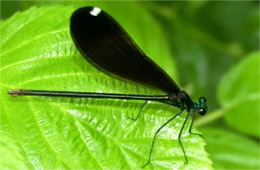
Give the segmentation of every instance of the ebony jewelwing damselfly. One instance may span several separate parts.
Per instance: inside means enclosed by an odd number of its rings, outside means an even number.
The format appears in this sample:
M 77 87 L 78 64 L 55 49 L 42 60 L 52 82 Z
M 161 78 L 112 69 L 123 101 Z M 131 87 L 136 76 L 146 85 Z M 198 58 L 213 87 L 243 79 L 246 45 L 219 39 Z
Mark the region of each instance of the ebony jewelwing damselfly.
M 155 133 L 151 146 L 147 162 L 141 167 L 144 167 L 150 163 L 152 153 L 156 137 L 160 130 L 179 115 L 186 109 L 187 114 L 178 136 L 178 140 L 184 155 L 186 163 L 189 163 L 181 140 L 181 136 L 186 123 L 192 111 L 192 120 L 189 129 L 189 134 L 195 134 L 200 135 L 202 134 L 192 133 L 192 128 L 196 112 L 203 116 L 207 111 L 207 106 L 205 97 L 199 97 L 199 103 L 193 102 L 187 93 L 181 90 L 173 80 L 159 66 L 146 56 L 130 37 L 114 19 L 107 13 L 96 7 L 84 7 L 77 10 L 72 14 L 70 22 L 70 30 L 71 36 L 77 48 L 87 61 L 102 71 L 110 75 L 129 80 L 146 85 L 150 87 L 156 88 L 168 94 L 166 95 L 155 95 L 123 94 L 104 93 L 84 92 L 53 91 L 33 90 L 26 90 L 22 89 L 18 90 L 10 90 L 9 94 L 13 96 L 31 95 L 32 96 L 80 97 L 89 98 L 111 98 L 118 99 L 141 100 L 145 101 L 135 120 L 139 117 L 142 110 L 147 101 L 155 101 L 171 105 L 180 108 L 180 111 L 163 124 Z

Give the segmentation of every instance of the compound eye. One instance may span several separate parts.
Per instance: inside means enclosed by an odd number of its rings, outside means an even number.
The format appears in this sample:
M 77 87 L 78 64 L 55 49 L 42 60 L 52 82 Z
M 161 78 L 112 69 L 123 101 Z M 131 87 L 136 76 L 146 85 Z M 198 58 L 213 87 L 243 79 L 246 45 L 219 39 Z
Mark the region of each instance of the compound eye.
M 205 115 L 206 111 L 206 110 L 202 108 L 203 109 L 199 109 L 198 111 L 201 116 Z

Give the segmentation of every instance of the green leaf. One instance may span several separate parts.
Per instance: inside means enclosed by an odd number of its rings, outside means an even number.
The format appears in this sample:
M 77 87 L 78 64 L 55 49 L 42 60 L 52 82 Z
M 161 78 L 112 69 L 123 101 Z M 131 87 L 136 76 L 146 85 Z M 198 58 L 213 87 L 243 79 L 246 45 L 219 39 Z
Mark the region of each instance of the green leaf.
M 225 109 L 226 114 L 225 115 L 225 121 L 232 127 L 242 132 L 255 136 L 259 136 L 259 76 L 259 56 L 260 54 L 257 52 L 250 55 L 231 69 L 223 78 L 219 86 L 218 96 L 220 102 Z
M 210 156 L 213 161 L 213 167 L 217 169 L 260 169 L 259 156 L 259 145 L 256 141 L 252 140 L 245 136 L 237 135 L 239 134 L 220 128 L 213 128 L 208 127 L 201 130 L 205 137 L 206 143 L 207 141 L 206 149 L 210 154 Z
M 24 160 L 25 168 L 68 169 L 104 169 L 108 168 L 119 169 L 129 169 L 139 168 L 146 163 L 154 133 L 161 125 L 177 113 L 179 109 L 161 103 L 149 102 L 144 109 L 140 118 L 134 122 L 127 117 L 135 117 L 144 102 L 134 101 L 99 99 L 83 99 L 40 97 L 11 97 L 6 92 L 11 89 L 30 89 L 76 91 L 105 92 L 143 94 L 163 94 L 159 91 L 135 83 L 116 79 L 101 72 L 85 61 L 75 47 L 70 37 L 69 28 L 69 19 L 71 14 L 75 9 L 71 7 L 54 6 L 50 7 L 33 8 L 16 14 L 1 24 L 1 60 L 0 64 L 1 78 L 0 86 L 1 98 L 1 129 L 10 136 L 14 136 L 12 140 L 19 145 L 16 152 L 22 151 L 21 156 Z M 160 168 L 211 169 L 211 161 L 207 158 L 207 154 L 204 150 L 205 143 L 200 137 L 189 135 L 187 125 L 182 138 L 190 164 L 184 164 L 184 156 L 177 140 L 180 128 L 183 122 L 183 117 L 178 117 L 160 132 L 157 138 L 150 163 L 147 168 Z M 141 46 L 153 58 L 157 56 L 169 58 L 164 39 L 159 37 L 160 42 L 147 36 L 146 30 L 156 37 L 163 34 L 154 20 L 140 7 L 133 5 L 123 7 L 117 6 L 120 10 L 107 6 L 106 10 L 120 22 Z M 6 160 L 6 164 L 11 164 L 13 160 Z M 129 15 L 122 15 L 119 11 L 125 14 L 131 11 Z M 141 28 L 137 23 L 143 23 Z M 167 56 L 158 55 L 162 53 Z M 160 49 L 150 49 L 155 47 Z M 124 22 L 129 24 L 123 25 Z
M 1 156 L 0 163 L 0 167 L 3 167 L 9 169 L 24 169 L 26 166 L 26 162 L 27 162 L 25 153 L 23 151 L 21 147 L 17 142 L 14 137 L 9 136 L 10 134 L 11 133 L 6 133 L 2 131 L 0 133 L 1 136 L 0 141 L 0 149 L 2 157 Z M 30 166 L 26 167 L 29 168 Z

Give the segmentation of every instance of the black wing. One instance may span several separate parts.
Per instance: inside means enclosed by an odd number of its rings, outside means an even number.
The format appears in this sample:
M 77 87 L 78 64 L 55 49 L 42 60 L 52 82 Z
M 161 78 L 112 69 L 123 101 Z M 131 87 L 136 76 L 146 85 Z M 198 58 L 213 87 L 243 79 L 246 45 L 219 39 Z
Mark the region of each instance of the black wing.
M 75 11 L 71 17 L 70 30 L 72 38 L 77 47 L 81 53 L 88 61 L 99 69 L 105 72 L 111 73 L 114 75 L 143 84 L 157 88 L 167 93 L 176 93 L 180 91 L 179 87 L 176 84 L 159 66 L 146 56 L 130 37 L 113 18 L 99 8 L 93 7 L 84 7 Z

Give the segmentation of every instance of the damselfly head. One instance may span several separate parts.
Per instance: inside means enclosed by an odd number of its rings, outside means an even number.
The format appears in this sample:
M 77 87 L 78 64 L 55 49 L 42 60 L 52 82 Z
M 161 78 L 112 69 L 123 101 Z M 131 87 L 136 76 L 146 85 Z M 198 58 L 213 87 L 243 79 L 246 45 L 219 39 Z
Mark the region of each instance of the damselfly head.
M 205 97 L 200 97 L 199 100 L 198 113 L 203 116 L 204 115 L 205 115 L 208 109 L 207 105 L 206 101 L 207 102 Z

